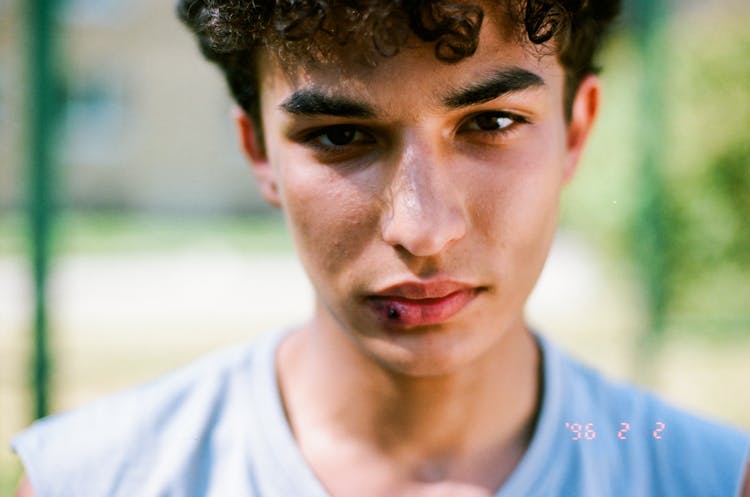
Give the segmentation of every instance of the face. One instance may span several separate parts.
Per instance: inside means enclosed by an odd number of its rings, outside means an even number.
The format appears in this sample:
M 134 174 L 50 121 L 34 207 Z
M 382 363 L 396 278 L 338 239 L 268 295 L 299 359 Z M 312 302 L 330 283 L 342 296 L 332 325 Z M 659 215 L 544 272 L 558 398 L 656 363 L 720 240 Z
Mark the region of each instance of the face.
M 560 191 L 574 169 L 597 107 L 598 83 L 593 77 L 584 81 L 575 101 L 572 122 L 566 123 L 563 110 L 564 73 L 555 57 L 519 45 L 491 17 L 484 20 L 477 54 L 452 65 L 435 59 L 432 45 L 419 45 L 370 67 L 344 61 L 300 69 L 291 78 L 269 55 L 262 66 L 261 105 L 266 152 L 253 141 L 252 123 L 239 116 L 241 136 L 266 199 L 283 209 L 300 257 L 315 290 L 317 306 L 313 327 L 322 333 L 348 336 L 360 354 L 391 370 L 411 375 L 448 374 L 490 353 L 509 334 L 523 329 L 523 306 L 540 273 L 555 232 Z

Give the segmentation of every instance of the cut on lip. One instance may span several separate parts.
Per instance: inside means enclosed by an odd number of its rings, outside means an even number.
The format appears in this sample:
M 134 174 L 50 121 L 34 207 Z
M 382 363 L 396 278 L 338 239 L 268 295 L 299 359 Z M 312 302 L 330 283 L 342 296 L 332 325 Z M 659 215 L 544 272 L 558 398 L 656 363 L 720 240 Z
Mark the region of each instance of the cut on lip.
M 470 303 L 478 293 L 478 288 L 465 286 L 455 291 L 439 297 L 418 299 L 388 296 L 369 297 L 367 304 L 374 314 L 388 329 L 397 330 L 415 329 L 420 327 L 445 323 Z
M 406 282 L 394 285 L 372 295 L 373 298 L 391 298 L 411 300 L 422 300 L 427 302 L 431 300 L 438 300 L 460 291 L 467 291 L 475 288 L 471 285 L 455 281 L 443 280 L 444 281 L 424 282 Z

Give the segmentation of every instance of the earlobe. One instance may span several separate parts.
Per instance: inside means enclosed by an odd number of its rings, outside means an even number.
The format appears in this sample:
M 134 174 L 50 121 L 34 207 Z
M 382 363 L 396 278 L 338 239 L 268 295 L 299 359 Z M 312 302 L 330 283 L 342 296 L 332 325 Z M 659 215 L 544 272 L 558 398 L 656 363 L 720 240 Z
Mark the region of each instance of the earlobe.
M 598 113 L 601 90 L 600 79 L 594 75 L 589 75 L 581 81 L 572 106 L 571 117 L 567 133 L 567 144 L 568 158 L 564 178 L 565 183 L 569 182 L 575 174 L 583 151 Z
M 263 145 L 259 140 L 256 125 L 241 108 L 235 106 L 232 112 L 237 132 L 238 139 L 243 152 L 250 163 L 251 167 L 259 186 L 262 195 L 267 202 L 273 206 L 279 208 L 281 207 L 281 202 L 275 175 L 267 156 Z

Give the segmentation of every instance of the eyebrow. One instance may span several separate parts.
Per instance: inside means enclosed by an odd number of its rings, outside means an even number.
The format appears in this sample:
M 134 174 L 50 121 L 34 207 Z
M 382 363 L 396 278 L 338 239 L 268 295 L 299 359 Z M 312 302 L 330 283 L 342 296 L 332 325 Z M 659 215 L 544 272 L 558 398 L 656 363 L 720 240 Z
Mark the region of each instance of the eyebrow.
M 451 108 L 461 108 L 487 102 L 507 94 L 546 85 L 544 81 L 539 75 L 519 67 L 514 67 L 497 71 L 485 80 L 457 90 L 453 92 L 443 99 L 444 105 Z
M 341 96 L 331 96 L 316 88 L 309 88 L 296 91 L 278 106 L 290 114 L 309 116 L 324 115 L 352 118 L 371 118 L 375 116 L 373 108 L 366 104 Z

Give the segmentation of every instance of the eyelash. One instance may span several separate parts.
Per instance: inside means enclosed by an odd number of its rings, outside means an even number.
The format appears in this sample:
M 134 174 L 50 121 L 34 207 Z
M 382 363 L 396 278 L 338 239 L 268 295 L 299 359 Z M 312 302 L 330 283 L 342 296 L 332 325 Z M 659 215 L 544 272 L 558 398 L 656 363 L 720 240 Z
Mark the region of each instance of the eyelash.
M 375 143 L 377 140 L 368 132 L 356 125 L 343 124 L 319 128 L 306 133 L 302 137 L 301 141 L 305 144 L 321 152 L 340 152 L 354 145 L 367 145 Z M 348 131 L 352 132 L 356 135 L 359 134 L 364 136 L 366 141 L 360 141 L 360 143 L 349 143 L 341 145 L 319 143 L 318 139 L 337 131 L 343 132 Z M 329 135 L 329 142 L 332 142 Z
M 372 134 L 361 127 L 353 124 L 340 124 L 314 129 L 302 135 L 301 142 L 321 153 L 333 153 L 346 151 L 350 147 L 376 144 L 377 140 Z M 457 133 L 476 133 L 498 137 L 512 133 L 519 125 L 530 124 L 528 119 L 520 115 L 503 111 L 483 111 L 468 117 L 459 127 Z M 464 129 L 471 123 L 476 123 L 477 118 L 490 117 L 496 119 L 506 119 L 511 122 L 503 127 L 496 129 Z M 336 145 L 331 138 L 330 134 L 338 131 L 355 133 L 350 143 Z M 321 143 L 319 139 L 328 135 L 329 144 Z M 358 134 L 363 136 L 358 141 L 354 141 Z
M 473 133 L 490 134 L 494 136 L 500 136 L 508 134 L 514 131 L 519 125 L 530 124 L 529 120 L 523 116 L 516 114 L 503 111 L 484 111 L 470 116 L 464 121 L 458 129 L 458 132 L 466 132 Z M 506 119 L 511 122 L 506 126 L 498 129 L 464 129 L 471 123 L 475 123 L 478 118 L 491 117 L 497 119 Z

